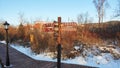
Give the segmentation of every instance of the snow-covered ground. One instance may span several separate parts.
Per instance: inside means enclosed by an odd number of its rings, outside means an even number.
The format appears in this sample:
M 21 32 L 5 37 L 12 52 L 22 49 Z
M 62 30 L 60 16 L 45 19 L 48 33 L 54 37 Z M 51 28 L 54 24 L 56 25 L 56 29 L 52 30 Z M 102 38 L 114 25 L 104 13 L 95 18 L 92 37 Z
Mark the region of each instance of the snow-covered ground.
M 28 48 L 26 47 L 21 46 L 17 45 L 11 44 L 11 47 L 19 51 L 32 58 L 36 60 L 52 61 L 55 62 L 58 60 L 56 59 L 54 59 L 47 55 L 51 53 L 47 53 L 37 54 L 33 53 L 29 47 Z M 74 59 L 66 60 L 62 60 L 63 63 L 67 63 L 76 64 L 84 64 L 82 65 L 86 64 L 86 62 L 83 57 L 77 57 Z
M 6 41 L 0 41 L 0 43 L 6 44 Z
M 120 68 L 120 60 L 114 60 L 111 55 L 112 54 L 106 53 L 102 53 L 102 55 L 96 56 L 90 57 L 92 56 L 87 57 L 86 59 L 81 56 L 77 57 L 73 59 L 66 60 L 62 60 L 63 63 L 75 64 L 84 65 L 96 67 L 105 68 Z M 12 43 L 11 47 L 12 47 L 19 51 L 32 58 L 36 60 L 52 61 L 55 62 L 57 61 L 57 59 L 53 59 L 49 56 L 46 55 L 50 53 L 46 53 L 35 55 L 37 54 L 32 53 L 31 49 L 29 48 L 28 48 L 21 46 L 13 45 Z
M 120 68 L 120 59 L 116 60 L 114 60 L 112 55 L 109 53 L 101 53 L 101 55 L 97 55 L 97 56 L 91 54 L 91 51 L 88 51 L 86 52 L 90 55 L 88 57 L 84 58 L 81 56 L 79 56 L 73 59 L 63 60 L 61 61 L 64 63 L 75 64 L 84 65 L 96 67 L 103 68 Z M 55 62 L 57 61 L 57 59 L 54 59 L 49 56 L 47 56 L 51 53 L 47 53 L 37 54 L 33 53 L 29 47 L 25 47 L 14 44 L 11 44 L 10 46 L 15 49 L 19 51 L 32 58 L 36 60 L 52 61 Z M 120 54 L 120 52 L 119 48 L 115 48 L 117 49 L 109 49 L 118 54 Z M 102 47 L 99 49 L 104 49 L 104 47 Z M 1 42 L 0 43 L 6 43 L 3 41 Z

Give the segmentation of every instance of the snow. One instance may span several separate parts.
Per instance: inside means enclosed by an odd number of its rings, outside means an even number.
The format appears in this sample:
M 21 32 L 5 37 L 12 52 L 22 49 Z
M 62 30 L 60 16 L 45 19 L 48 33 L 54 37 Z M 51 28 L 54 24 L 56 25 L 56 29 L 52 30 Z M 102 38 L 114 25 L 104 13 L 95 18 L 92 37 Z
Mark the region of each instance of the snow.
M 113 60 L 110 54 L 105 53 L 101 54 L 104 56 L 95 56 L 92 58 L 88 58 L 87 65 L 89 65 L 90 67 L 90 65 L 95 67 L 104 68 L 120 68 L 119 63 L 120 65 L 120 60 Z
M 40 60 L 49 61 L 57 61 L 55 60 L 54 60 L 48 56 L 44 56 L 47 54 L 44 53 L 36 55 L 36 54 L 31 51 L 30 47 L 25 47 L 18 45 L 13 45 L 12 43 L 11 47 L 15 49 L 28 56 L 36 60 Z
M 120 68 L 120 59 L 116 60 L 115 61 L 110 53 L 101 53 L 101 55 L 97 55 L 97 56 L 92 55 L 92 51 L 89 50 L 89 51 L 85 50 L 85 53 L 87 51 L 88 54 L 90 54 L 90 56 L 83 58 L 85 57 L 80 56 L 76 57 L 73 59 L 62 60 L 62 63 L 75 64 L 84 65 L 96 67 L 103 68 Z M 52 53 L 48 53 L 36 54 L 31 51 L 30 47 L 24 47 L 19 45 L 13 44 L 10 45 L 10 46 L 15 49 L 21 52 L 22 53 L 23 53 L 28 56 L 36 60 L 52 61 L 55 62 L 57 61 L 57 59 L 55 59 L 51 58 Z M 112 51 L 118 54 L 120 54 L 120 48 L 114 48 L 116 49 L 111 49 Z M 6 42 L 4 41 L 0 41 L 0 43 L 2 43 L 6 44 Z M 101 46 L 101 51 L 103 49 Z M 77 46 L 76 49 L 78 49 Z M 110 50 L 109 48 L 108 50 Z
M 58 60 L 56 59 L 54 59 L 49 56 L 47 56 L 51 53 L 47 53 L 37 54 L 37 55 L 31 51 L 31 50 L 28 46 L 28 48 L 18 45 L 11 44 L 11 47 L 19 51 L 32 58 L 36 60 L 52 61 L 55 62 Z M 63 60 L 62 61 L 63 63 L 76 64 L 82 64 L 83 65 L 87 63 L 84 59 L 83 57 L 76 57 L 75 59 Z
M 120 49 L 112 49 L 113 53 L 120 54 Z
M 77 50 L 81 48 L 78 46 L 73 47 Z
M 0 43 L 6 44 L 6 41 L 0 41 Z
M 106 59 L 101 56 L 98 56 L 96 57 L 98 61 L 96 62 L 100 63 L 107 64 L 108 62 Z M 102 60 L 102 61 L 101 62 L 101 60 Z
M 83 65 L 87 64 L 87 62 L 85 61 L 83 57 L 79 56 L 80 57 L 77 57 L 73 59 L 66 60 L 62 60 L 62 62 L 72 64 L 79 64 L 80 66 L 80 64 Z

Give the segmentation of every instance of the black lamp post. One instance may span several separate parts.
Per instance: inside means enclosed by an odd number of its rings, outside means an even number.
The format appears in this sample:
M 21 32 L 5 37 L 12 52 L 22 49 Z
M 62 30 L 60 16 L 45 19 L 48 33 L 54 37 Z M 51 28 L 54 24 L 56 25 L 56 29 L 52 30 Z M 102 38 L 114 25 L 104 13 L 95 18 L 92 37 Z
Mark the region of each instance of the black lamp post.
M 9 22 L 8 24 L 6 20 L 4 24 L 3 24 L 5 28 L 6 34 L 6 66 L 10 66 L 9 54 L 8 43 L 8 32 Z

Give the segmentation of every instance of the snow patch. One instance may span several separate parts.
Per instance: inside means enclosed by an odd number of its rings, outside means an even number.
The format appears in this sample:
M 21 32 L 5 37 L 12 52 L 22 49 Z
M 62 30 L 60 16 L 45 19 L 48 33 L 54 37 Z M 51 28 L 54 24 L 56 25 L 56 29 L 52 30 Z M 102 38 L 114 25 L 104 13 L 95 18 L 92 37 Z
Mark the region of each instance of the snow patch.
M 0 41 L 0 43 L 5 44 L 6 44 L 6 41 Z
M 85 53 L 86 51 L 89 55 L 90 53 L 93 57 L 89 56 L 84 58 L 85 57 L 79 56 L 73 59 L 62 60 L 63 63 L 76 64 L 82 65 L 80 64 L 84 65 L 96 67 L 103 68 L 120 68 L 120 59 L 118 60 L 114 60 L 111 54 L 109 53 L 101 53 L 101 55 L 95 55 L 97 56 L 92 55 L 93 54 L 91 52 L 93 51 L 88 50 L 90 51 L 85 50 Z M 19 51 L 32 58 L 36 60 L 38 60 L 51 61 L 55 62 L 58 60 L 56 59 L 51 58 L 51 56 L 49 56 L 53 54 L 52 53 L 48 53 L 36 54 L 31 51 L 30 47 L 26 48 L 28 47 L 25 47 L 18 45 L 11 44 L 10 46 L 15 49 Z M 120 50 L 117 50 L 120 48 L 117 48 L 112 51 L 115 51 L 113 52 L 120 53 Z M 97 50 L 95 47 L 94 51 L 95 53 L 95 48 Z M 78 49 L 77 46 L 76 49 Z
M 58 60 L 56 59 L 52 59 L 51 56 L 48 55 L 52 53 L 48 53 L 36 54 L 31 51 L 30 47 L 27 48 L 19 45 L 13 45 L 12 43 L 11 47 L 19 51 L 32 58 L 36 60 L 52 61 L 55 62 Z M 64 63 L 77 64 L 83 64 L 83 65 L 87 63 L 84 59 L 83 57 L 76 57 L 75 59 L 63 60 L 61 61 Z

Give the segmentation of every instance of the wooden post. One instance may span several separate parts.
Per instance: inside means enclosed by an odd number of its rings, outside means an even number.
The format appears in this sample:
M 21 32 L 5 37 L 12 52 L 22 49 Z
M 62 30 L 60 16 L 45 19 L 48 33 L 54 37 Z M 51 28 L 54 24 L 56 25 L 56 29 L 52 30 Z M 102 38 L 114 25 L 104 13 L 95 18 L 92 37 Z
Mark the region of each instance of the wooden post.
M 58 37 L 57 42 L 58 40 L 57 53 L 58 53 L 57 56 L 57 68 L 61 68 L 61 17 L 58 17 Z

